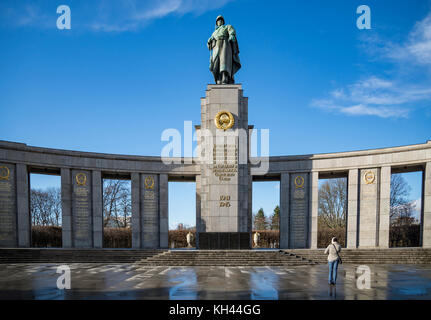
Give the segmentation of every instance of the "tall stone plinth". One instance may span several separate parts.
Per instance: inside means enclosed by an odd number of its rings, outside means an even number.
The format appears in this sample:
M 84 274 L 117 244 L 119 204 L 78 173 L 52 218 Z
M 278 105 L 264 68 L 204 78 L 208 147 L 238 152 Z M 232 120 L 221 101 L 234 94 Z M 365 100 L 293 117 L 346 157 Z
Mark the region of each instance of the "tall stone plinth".
M 201 98 L 201 126 L 198 130 L 201 166 L 200 189 L 201 212 L 197 219 L 197 227 L 200 249 L 232 249 L 249 248 L 251 227 L 249 218 L 249 179 L 248 152 L 248 99 L 243 94 L 241 85 L 208 85 L 205 98 Z

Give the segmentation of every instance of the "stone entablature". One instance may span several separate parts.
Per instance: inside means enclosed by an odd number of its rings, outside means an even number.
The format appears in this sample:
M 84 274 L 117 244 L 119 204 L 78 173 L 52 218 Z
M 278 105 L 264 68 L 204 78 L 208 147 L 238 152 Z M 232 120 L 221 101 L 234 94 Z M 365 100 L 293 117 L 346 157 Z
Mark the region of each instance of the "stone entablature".
M 188 175 L 195 176 L 200 174 L 200 165 L 196 159 L 188 158 L 169 158 L 173 164 L 164 164 L 159 156 L 141 156 L 98 153 L 65 150 L 28 146 L 23 143 L 0 141 L 0 161 L 11 163 L 20 163 L 29 166 L 59 169 L 65 167 L 86 170 L 97 170 L 122 173 L 143 172 L 163 173 L 175 175 Z M 288 156 L 269 156 L 269 172 L 265 175 L 278 175 L 282 172 L 319 171 L 346 171 L 354 169 L 389 166 L 398 167 L 424 165 L 431 160 L 431 141 L 422 144 L 358 151 L 310 155 Z M 252 158 L 252 163 L 256 162 L 260 158 Z
M 103 238 L 102 195 L 102 179 L 104 175 L 116 174 L 130 177 L 132 184 L 132 214 L 133 248 L 167 248 L 168 216 L 168 180 L 196 180 L 198 195 L 201 179 L 201 165 L 193 159 L 172 158 L 172 164 L 166 164 L 158 157 L 120 155 L 62 150 L 28 146 L 22 143 L 0 141 L 0 167 L 8 167 L 2 181 L 4 186 L 0 200 L 2 206 L 0 232 L 0 247 L 30 247 L 29 173 L 45 171 L 60 174 L 62 181 L 63 247 L 101 247 Z M 422 241 L 424 247 L 431 247 L 431 140 L 423 144 L 359 151 L 295 156 L 277 156 L 269 158 L 269 171 L 263 176 L 254 175 L 250 179 L 257 180 L 266 178 L 280 181 L 280 244 L 282 248 L 315 248 L 317 243 L 317 201 L 319 176 L 343 174 L 348 178 L 348 201 L 347 246 L 351 248 L 362 247 L 388 247 L 390 174 L 392 170 L 424 170 L 422 221 Z M 155 183 L 152 198 L 145 191 L 145 179 L 151 175 Z M 76 186 L 77 173 L 85 173 L 87 186 Z M 197 216 L 200 216 L 201 198 L 197 197 Z M 83 240 L 83 235 L 92 232 L 92 239 Z M 251 204 L 251 184 L 248 191 Z M 83 221 L 88 221 L 88 226 L 83 225 Z

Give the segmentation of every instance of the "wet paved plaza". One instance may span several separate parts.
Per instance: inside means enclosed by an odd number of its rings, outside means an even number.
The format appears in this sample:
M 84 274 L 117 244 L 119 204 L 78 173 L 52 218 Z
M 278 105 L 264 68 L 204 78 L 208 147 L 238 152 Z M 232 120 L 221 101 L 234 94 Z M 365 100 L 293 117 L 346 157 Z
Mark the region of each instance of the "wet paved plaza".
M 57 271 L 58 264 L 16 264 L 0 265 L 0 299 L 171 299 L 175 300 L 216 299 L 272 300 L 281 299 L 363 299 L 381 300 L 394 299 L 431 299 L 431 265 L 369 265 L 371 271 L 370 289 L 358 289 L 357 278 L 362 274 L 357 272 L 357 265 L 340 265 L 336 287 L 328 286 L 327 279 L 327 265 L 283 267 L 144 267 L 137 264 L 112 264 L 74 263 L 69 265 L 71 272 L 71 289 L 61 290 L 57 288 L 57 280 L 60 275 Z

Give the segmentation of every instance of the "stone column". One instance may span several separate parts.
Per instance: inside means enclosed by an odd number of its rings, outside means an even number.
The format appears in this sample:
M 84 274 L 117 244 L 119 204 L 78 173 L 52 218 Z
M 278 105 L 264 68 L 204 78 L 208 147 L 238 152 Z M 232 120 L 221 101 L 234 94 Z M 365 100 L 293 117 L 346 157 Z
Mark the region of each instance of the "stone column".
M 93 225 L 92 208 L 93 210 L 92 201 L 92 175 L 91 171 L 81 170 L 72 170 L 72 231 L 74 248 L 89 248 L 93 247 Z
M 67 168 L 61 168 L 61 195 L 62 217 L 62 248 L 73 248 L 72 231 L 72 189 L 71 174 L 71 170 Z
M 292 173 L 290 176 L 290 221 L 289 225 L 290 227 L 289 232 L 290 230 L 289 244 L 290 248 L 308 248 L 309 220 L 309 200 L 310 196 L 309 192 L 310 188 L 309 173 L 303 172 L 305 173 Z
M 141 192 L 140 196 L 141 200 L 141 218 L 142 234 L 141 238 L 142 240 L 141 247 L 147 249 L 154 249 L 159 248 L 160 243 L 159 222 L 159 186 L 158 175 L 152 174 L 141 174 Z
M 310 238 L 310 249 L 317 249 L 317 245 L 318 239 L 317 241 L 318 229 L 318 180 L 319 172 L 311 172 L 310 195 L 311 193 L 310 202 L 311 212 L 309 225 L 311 226 L 310 231 L 309 240 Z
M 281 173 L 280 182 L 280 248 L 285 249 L 289 248 L 289 190 L 289 173 Z
M 360 189 L 359 234 L 359 247 L 364 248 L 373 248 L 377 246 L 378 239 L 377 230 L 379 215 L 379 195 L 380 173 L 378 168 L 374 168 L 372 169 L 364 169 L 360 170 Z
M 203 232 L 201 225 L 201 175 L 197 175 L 195 179 L 196 183 L 196 232 L 196 248 L 199 248 L 199 232 Z
M 348 175 L 348 187 L 347 194 L 348 192 L 347 200 L 348 198 L 347 209 L 347 248 L 357 248 L 358 226 L 359 228 L 358 221 L 358 169 L 350 169 Z
M 0 247 L 18 247 L 17 222 L 17 208 L 16 203 L 17 199 L 16 178 L 16 167 L 14 164 L 0 163 Z
M 29 203 L 29 175 L 27 167 L 25 164 L 16 164 L 17 204 L 17 212 L 18 234 L 18 243 L 19 247 L 31 247 L 31 221 Z
M 132 215 L 131 219 L 132 227 L 132 248 L 137 249 L 141 248 L 141 218 L 140 197 L 141 193 L 140 180 L 140 174 L 135 172 L 131 174 L 131 189 L 132 211 Z
M 431 248 L 431 162 L 427 162 L 425 166 L 424 177 L 424 185 L 423 206 L 422 241 L 422 246 L 427 248 Z
M 389 248 L 389 242 L 390 220 L 390 192 L 391 170 L 391 166 L 386 166 L 381 168 L 380 173 L 380 206 L 379 215 L 378 246 L 382 248 Z
M 253 181 L 251 174 L 249 177 L 248 199 L 248 222 L 248 232 L 252 233 L 252 215 L 253 217 L 252 208 L 252 199 Z M 252 244 L 251 242 L 252 240 L 250 236 L 250 248 L 252 248 Z
M 160 197 L 159 206 L 160 212 L 159 221 L 160 231 L 159 229 L 160 235 L 160 248 L 168 249 L 169 224 L 168 217 L 169 219 L 168 207 L 168 193 L 169 195 L 168 188 L 168 174 L 160 174 L 159 177 L 160 181 L 159 186 L 159 193 Z
M 92 194 L 93 216 L 93 246 L 96 248 L 103 248 L 103 203 L 102 199 L 103 189 L 103 183 L 100 171 L 92 171 Z

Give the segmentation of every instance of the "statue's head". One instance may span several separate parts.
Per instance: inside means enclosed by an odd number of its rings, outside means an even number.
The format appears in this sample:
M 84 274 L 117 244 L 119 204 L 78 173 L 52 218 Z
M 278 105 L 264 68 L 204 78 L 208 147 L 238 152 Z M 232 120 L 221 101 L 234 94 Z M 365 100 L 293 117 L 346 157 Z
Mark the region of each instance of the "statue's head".
M 222 15 L 219 15 L 216 20 L 216 25 L 219 26 L 224 25 L 225 23 L 225 21 Z

